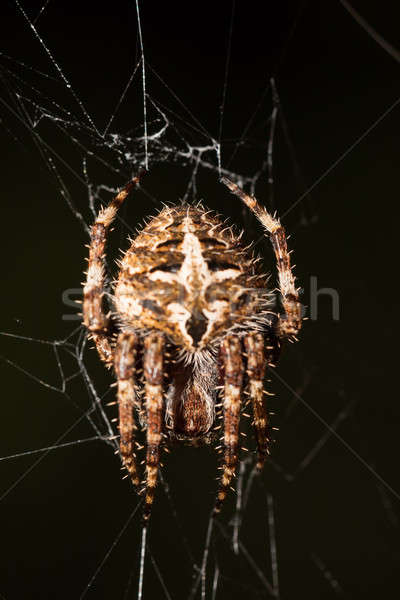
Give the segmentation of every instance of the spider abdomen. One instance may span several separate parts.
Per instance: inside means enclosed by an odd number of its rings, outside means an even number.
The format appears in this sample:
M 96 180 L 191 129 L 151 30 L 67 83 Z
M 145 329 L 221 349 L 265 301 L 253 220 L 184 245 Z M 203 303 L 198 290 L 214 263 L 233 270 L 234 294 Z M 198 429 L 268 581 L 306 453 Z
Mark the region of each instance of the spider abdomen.
M 136 236 L 121 262 L 121 269 L 115 292 L 115 304 L 117 313 L 124 325 L 133 329 L 150 330 L 156 329 L 165 333 L 172 343 L 190 353 L 198 352 L 222 337 L 229 330 L 233 330 L 248 323 L 249 318 L 261 318 L 270 297 L 266 289 L 266 279 L 259 271 L 251 253 L 242 246 L 239 237 L 216 216 L 200 207 L 183 206 L 165 208 Z

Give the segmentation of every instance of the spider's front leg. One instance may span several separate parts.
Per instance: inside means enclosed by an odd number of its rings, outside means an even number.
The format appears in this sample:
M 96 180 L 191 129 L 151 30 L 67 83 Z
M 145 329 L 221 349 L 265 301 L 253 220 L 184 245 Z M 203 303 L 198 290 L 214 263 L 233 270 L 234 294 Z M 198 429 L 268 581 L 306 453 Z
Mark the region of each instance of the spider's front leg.
M 275 337 L 268 340 L 266 345 L 263 334 L 259 333 L 254 333 L 245 337 L 244 341 L 247 357 L 247 373 L 249 380 L 249 390 L 253 411 L 258 453 L 256 469 L 260 472 L 263 467 L 269 451 L 268 424 L 268 414 L 264 392 L 264 381 L 266 366 L 274 366 L 279 354 L 279 342 Z
M 158 471 L 160 460 L 160 454 L 162 435 L 163 415 L 163 391 L 162 387 L 163 379 L 163 356 L 165 343 L 163 334 L 157 333 L 152 333 L 145 338 L 144 345 L 144 356 L 143 360 L 145 383 L 145 395 L 147 426 L 146 427 L 146 464 L 145 487 L 145 504 L 143 516 L 145 521 L 149 519 L 154 498 L 155 488 L 157 483 Z
M 137 351 L 137 336 L 134 334 L 124 333 L 120 333 L 117 340 L 114 364 L 118 385 L 118 389 L 117 393 L 119 409 L 120 451 L 123 463 L 127 470 L 136 489 L 140 483 L 134 446 L 134 435 L 136 428 L 134 417 L 134 409 L 136 402 L 136 396 L 134 376 L 135 363 Z
M 223 454 L 222 475 L 219 487 L 215 508 L 215 512 L 218 513 L 225 498 L 236 470 L 238 458 L 239 426 L 242 388 L 244 369 L 241 344 L 239 338 L 231 335 L 226 337 L 222 343 L 221 348 L 222 369 L 224 378 L 224 392 L 223 409 L 224 419 Z
M 100 357 L 108 367 L 112 367 L 113 354 L 109 336 L 109 318 L 103 308 L 103 301 L 105 278 L 105 249 L 108 232 L 111 225 L 115 218 L 119 208 L 128 195 L 130 191 L 139 181 L 139 176 L 130 181 L 125 187 L 110 203 L 106 208 L 102 208 L 90 232 L 90 244 L 87 275 L 84 287 L 83 320 L 95 342 Z

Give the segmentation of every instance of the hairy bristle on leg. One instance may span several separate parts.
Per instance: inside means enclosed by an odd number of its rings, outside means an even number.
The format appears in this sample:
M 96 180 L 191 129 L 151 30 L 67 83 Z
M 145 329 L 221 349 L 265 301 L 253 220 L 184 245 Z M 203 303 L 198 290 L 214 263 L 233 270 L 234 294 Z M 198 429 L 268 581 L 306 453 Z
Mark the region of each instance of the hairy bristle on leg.
M 238 460 L 239 425 L 242 388 L 244 369 L 241 344 L 239 338 L 235 336 L 227 336 L 223 341 L 221 347 L 221 357 L 224 380 L 224 399 L 223 403 L 224 423 L 222 474 L 219 486 L 215 508 L 216 513 L 220 511 L 223 502 L 227 494 L 232 479 L 235 474 Z
M 134 418 L 134 410 L 136 398 L 134 375 L 134 370 L 137 348 L 137 336 L 134 334 L 120 333 L 117 340 L 115 356 L 115 368 L 118 384 L 118 393 L 120 441 L 120 450 L 123 463 L 127 470 L 134 486 L 137 488 L 140 484 L 134 447 L 134 434 L 136 428 Z
M 143 515 L 145 522 L 149 519 L 154 498 L 155 490 L 157 482 L 160 459 L 160 452 L 162 436 L 163 410 L 163 391 L 162 387 L 163 379 L 163 364 L 164 336 L 160 333 L 152 333 L 145 339 L 144 346 L 144 364 L 146 414 L 147 418 L 146 439 L 147 444 L 146 451 L 145 499 L 145 503 Z

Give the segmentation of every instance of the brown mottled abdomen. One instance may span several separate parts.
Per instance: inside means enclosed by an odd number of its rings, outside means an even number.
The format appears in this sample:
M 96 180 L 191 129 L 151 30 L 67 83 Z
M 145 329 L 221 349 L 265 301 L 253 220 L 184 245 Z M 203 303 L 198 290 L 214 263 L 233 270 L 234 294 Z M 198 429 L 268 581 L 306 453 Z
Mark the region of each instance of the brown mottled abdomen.
M 121 263 L 121 269 L 115 292 L 115 300 L 118 313 L 126 326 L 136 329 L 162 331 L 172 343 L 192 354 L 202 350 L 224 335 L 230 328 L 238 326 L 265 308 L 265 277 L 261 274 L 253 257 L 241 244 L 240 237 L 215 216 L 198 207 L 183 205 L 179 207 L 164 208 L 142 231 L 132 242 Z M 196 426 L 187 422 L 183 411 L 181 419 L 185 429 Z M 188 402 L 199 402 L 197 397 Z M 202 411 L 199 403 L 200 416 Z

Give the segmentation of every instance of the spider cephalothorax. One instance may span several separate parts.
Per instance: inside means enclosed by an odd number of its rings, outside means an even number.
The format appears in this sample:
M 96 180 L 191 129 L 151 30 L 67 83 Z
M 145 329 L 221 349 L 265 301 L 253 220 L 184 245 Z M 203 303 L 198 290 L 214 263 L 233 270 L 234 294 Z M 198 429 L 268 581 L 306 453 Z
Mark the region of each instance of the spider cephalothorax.
M 279 283 L 285 315 L 278 315 L 272 311 L 274 295 L 267 287 L 267 280 L 252 253 L 242 245 L 239 235 L 203 206 L 184 204 L 166 207 L 143 228 L 123 255 L 112 298 L 112 315 L 106 314 L 103 308 L 104 272 L 104 253 L 107 233 L 120 205 L 137 182 L 137 177 L 117 195 L 107 208 L 101 210 L 92 228 L 88 271 L 84 294 L 84 323 L 91 333 L 101 358 L 109 366 L 114 365 L 118 388 L 121 458 L 135 486 L 140 484 L 135 448 L 135 411 L 146 432 L 145 518 L 149 518 L 157 477 L 161 447 L 166 437 L 187 441 L 211 440 L 219 391 L 222 386 L 223 424 L 223 470 L 216 506 L 219 511 L 236 469 L 238 457 L 239 421 L 245 383 L 252 401 L 258 452 L 258 469 L 262 467 L 268 452 L 268 428 L 263 383 L 266 366 L 275 362 L 280 339 L 295 336 L 301 325 L 301 312 L 282 225 L 253 199 L 226 178 L 222 181 L 250 207 L 269 233 L 278 263 Z M 112 322 L 119 332 L 116 340 L 110 335 Z M 139 358 L 143 369 L 143 380 L 137 375 Z

